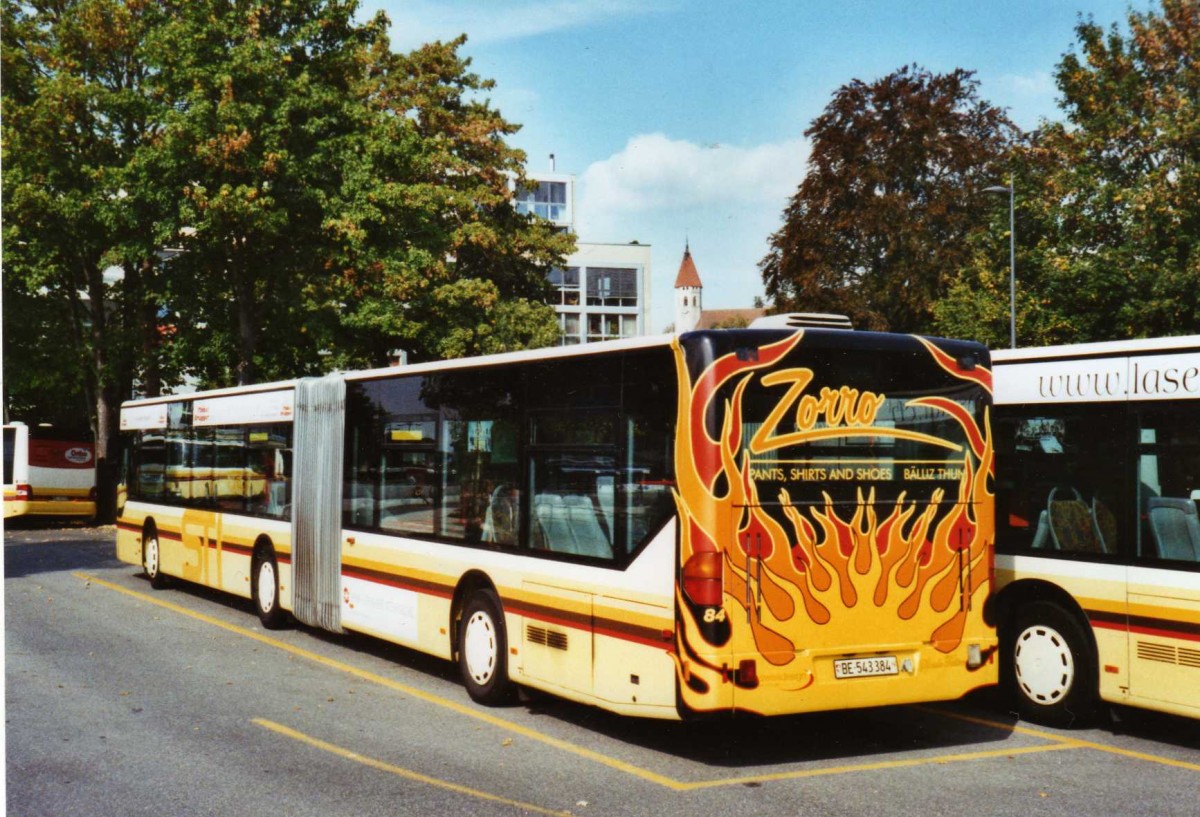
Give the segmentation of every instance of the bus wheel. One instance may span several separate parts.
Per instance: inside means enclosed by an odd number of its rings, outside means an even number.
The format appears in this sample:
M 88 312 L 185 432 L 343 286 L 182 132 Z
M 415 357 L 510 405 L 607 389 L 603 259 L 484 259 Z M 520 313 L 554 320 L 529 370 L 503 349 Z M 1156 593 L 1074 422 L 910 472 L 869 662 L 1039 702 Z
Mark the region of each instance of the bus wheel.
M 280 605 L 278 572 L 276 560 L 268 548 L 256 552 L 252 566 L 252 597 L 255 609 L 265 629 L 283 629 L 287 620 L 287 615 Z
M 480 590 L 472 596 L 462 615 L 459 636 L 459 666 L 464 683 L 472 699 L 486 705 L 497 705 L 509 702 L 515 697 L 515 687 L 507 673 L 507 644 L 503 617 L 498 599 L 492 590 Z
M 155 589 L 163 589 L 167 583 L 167 579 L 161 570 L 161 553 L 156 531 L 147 530 L 143 537 L 143 557 L 142 561 L 144 574 L 149 580 L 150 586 Z
M 1058 605 L 1050 602 L 1035 602 L 1020 608 L 1005 644 L 1007 670 L 1005 674 L 1014 694 L 1018 711 L 1023 718 L 1047 725 L 1064 727 L 1085 723 L 1094 712 L 1097 697 L 1095 659 L 1086 636 L 1077 619 Z

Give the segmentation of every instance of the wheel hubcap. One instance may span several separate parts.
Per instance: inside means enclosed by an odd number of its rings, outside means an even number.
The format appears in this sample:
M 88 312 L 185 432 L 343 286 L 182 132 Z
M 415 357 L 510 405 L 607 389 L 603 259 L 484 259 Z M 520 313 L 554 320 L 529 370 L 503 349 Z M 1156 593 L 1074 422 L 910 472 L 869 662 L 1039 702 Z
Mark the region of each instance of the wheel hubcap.
M 492 677 L 495 671 L 497 655 L 497 649 L 495 627 L 491 617 L 482 611 L 476 611 L 467 622 L 465 630 L 463 647 L 468 673 L 477 685 L 486 685 Z
M 157 575 L 158 571 L 158 543 L 156 538 L 152 537 L 145 541 L 145 569 L 148 575 L 152 577 Z
M 1039 704 L 1053 704 L 1063 699 L 1070 690 L 1073 682 L 1075 670 L 1072 652 L 1065 638 L 1057 631 L 1045 625 L 1036 625 L 1027 628 L 1017 637 L 1014 656 L 1014 665 L 1017 682 L 1026 697 Z
M 276 577 L 273 563 L 265 561 L 260 564 L 258 575 L 258 601 L 262 612 L 269 613 L 273 608 L 276 589 Z

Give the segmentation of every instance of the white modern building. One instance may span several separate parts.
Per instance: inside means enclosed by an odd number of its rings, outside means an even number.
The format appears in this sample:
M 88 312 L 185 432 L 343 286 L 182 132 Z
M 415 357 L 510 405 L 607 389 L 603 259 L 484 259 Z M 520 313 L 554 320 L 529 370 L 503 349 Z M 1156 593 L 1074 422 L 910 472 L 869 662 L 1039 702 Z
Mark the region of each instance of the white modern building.
M 566 259 L 566 268 L 551 270 L 550 280 L 555 289 L 553 304 L 559 316 L 563 345 L 567 345 L 647 334 L 651 267 L 651 246 L 638 243 L 602 243 L 585 241 L 577 239 L 577 251 Z M 517 211 L 535 214 L 550 221 L 562 229 L 575 233 L 575 176 L 567 174 L 529 172 L 527 185 L 514 193 Z

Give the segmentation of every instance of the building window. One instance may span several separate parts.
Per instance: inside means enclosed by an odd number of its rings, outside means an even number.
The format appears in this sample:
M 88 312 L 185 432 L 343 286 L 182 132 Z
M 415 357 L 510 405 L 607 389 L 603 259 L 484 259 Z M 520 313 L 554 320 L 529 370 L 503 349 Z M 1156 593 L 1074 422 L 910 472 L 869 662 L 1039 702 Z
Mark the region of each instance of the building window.
M 558 290 L 558 304 L 565 306 L 577 306 L 580 302 L 580 272 L 578 267 L 570 267 L 566 269 L 552 269 L 548 277 L 549 283 Z
M 560 313 L 559 315 L 561 334 L 560 345 L 574 345 L 582 342 L 581 333 L 581 318 L 579 314 L 575 313 Z
M 587 271 L 587 303 L 591 306 L 620 307 L 638 307 L 638 273 L 637 269 L 600 267 L 590 267 Z
M 567 205 L 567 184 L 563 182 L 551 182 L 542 181 L 529 183 L 518 189 L 515 198 L 515 205 L 518 212 L 524 214 L 531 213 L 545 219 L 557 222 L 569 220 Z
M 587 342 L 629 337 L 637 336 L 637 315 L 608 314 L 589 314 Z

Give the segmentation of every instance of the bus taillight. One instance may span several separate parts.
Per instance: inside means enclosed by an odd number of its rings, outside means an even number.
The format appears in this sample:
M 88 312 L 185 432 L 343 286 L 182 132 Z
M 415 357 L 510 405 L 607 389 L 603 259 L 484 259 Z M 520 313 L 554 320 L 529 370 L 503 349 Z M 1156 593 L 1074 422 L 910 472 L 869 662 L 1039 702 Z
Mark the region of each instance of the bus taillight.
M 697 553 L 690 557 L 684 566 L 682 578 L 683 591 L 691 602 L 700 607 L 718 606 L 722 603 L 723 589 L 723 554 L 710 551 Z
M 26 484 L 17 484 L 15 492 L 17 501 L 30 501 L 32 496 L 32 491 L 30 485 Z

